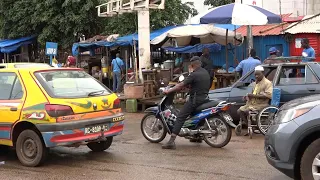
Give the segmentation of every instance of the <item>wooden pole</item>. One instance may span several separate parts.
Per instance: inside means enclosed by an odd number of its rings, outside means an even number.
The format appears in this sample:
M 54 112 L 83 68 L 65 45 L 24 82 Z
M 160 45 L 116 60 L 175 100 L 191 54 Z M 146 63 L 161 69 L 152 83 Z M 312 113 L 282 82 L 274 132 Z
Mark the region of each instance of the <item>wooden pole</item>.
M 76 67 L 78 67 L 78 62 L 80 61 L 81 63 L 81 57 L 80 46 L 78 46 L 78 57 L 76 59 Z
M 108 86 L 110 89 L 111 85 L 111 75 L 112 69 L 110 68 L 109 70 L 110 64 L 110 59 L 111 61 L 110 52 L 110 48 L 106 47 L 106 51 L 107 49 L 106 54 L 107 59 L 106 62 L 107 60 L 108 76 L 107 74 L 108 78 Z
M 238 63 L 237 62 L 237 55 L 236 40 L 237 36 L 236 35 L 236 26 L 234 26 L 234 66 L 235 64 L 234 68 Z
M 226 46 L 225 44 L 226 52 L 225 50 L 226 56 L 226 72 L 228 73 L 229 64 L 228 63 L 228 29 L 226 29 Z
M 133 52 L 134 56 L 134 64 L 135 78 L 136 83 L 140 82 L 139 81 L 139 73 L 138 64 L 136 63 L 138 63 L 136 51 L 137 51 L 136 46 L 136 41 L 133 41 L 134 49 L 134 54 Z

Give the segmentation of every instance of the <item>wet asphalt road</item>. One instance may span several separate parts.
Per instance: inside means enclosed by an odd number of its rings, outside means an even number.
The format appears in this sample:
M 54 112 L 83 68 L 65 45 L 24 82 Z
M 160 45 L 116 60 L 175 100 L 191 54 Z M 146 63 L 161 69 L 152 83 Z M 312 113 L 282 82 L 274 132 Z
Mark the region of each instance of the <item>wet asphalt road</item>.
M 257 135 L 251 140 L 247 137 L 241 137 L 233 136 L 230 143 L 224 149 L 215 149 L 210 147 L 204 143 L 198 144 L 190 143 L 188 140 L 180 138 L 177 141 L 177 150 L 161 150 L 161 144 L 151 144 L 145 140 L 140 131 L 140 120 L 143 114 L 128 114 L 124 134 L 115 138 L 113 144 L 110 149 L 102 153 L 93 154 L 85 145 L 79 148 L 58 148 L 52 149 L 49 157 L 43 166 L 35 168 L 22 167 L 13 152 L 8 155 L 0 154 L 0 160 L 5 160 L 5 165 L 0 165 L 0 179 L 8 179 L 12 180 L 17 179 L 29 180 L 44 179 L 66 179 L 70 180 L 74 179 L 81 180 L 105 179 L 120 180 L 168 180 L 172 179 L 181 180 L 189 179 L 214 180 L 240 180 L 245 179 L 260 180 L 264 179 L 269 180 L 290 180 L 286 176 L 282 174 L 268 164 L 265 158 L 263 150 L 263 136 Z

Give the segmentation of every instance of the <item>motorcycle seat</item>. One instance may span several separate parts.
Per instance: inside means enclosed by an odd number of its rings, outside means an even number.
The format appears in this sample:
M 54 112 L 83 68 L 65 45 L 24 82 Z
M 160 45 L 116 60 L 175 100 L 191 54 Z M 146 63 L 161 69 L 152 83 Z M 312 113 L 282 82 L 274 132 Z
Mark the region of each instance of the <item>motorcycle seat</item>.
M 203 110 L 213 107 L 217 106 L 220 102 L 221 101 L 215 100 L 210 100 L 210 101 L 205 103 L 201 105 L 196 108 L 195 112 L 201 112 Z

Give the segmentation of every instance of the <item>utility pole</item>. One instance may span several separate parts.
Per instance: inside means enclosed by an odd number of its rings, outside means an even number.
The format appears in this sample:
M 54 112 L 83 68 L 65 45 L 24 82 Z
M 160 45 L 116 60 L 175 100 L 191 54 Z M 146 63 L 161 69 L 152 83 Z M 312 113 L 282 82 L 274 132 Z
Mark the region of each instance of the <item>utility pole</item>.
M 124 0 L 108 0 L 107 2 L 96 7 L 98 11 L 98 17 L 111 17 L 119 14 L 126 13 L 137 12 L 138 20 L 138 44 L 139 70 L 135 68 L 136 74 L 136 79 L 139 71 L 139 76 L 141 81 L 143 79 L 141 70 L 147 68 L 151 67 L 150 53 L 150 16 L 149 9 L 165 9 L 165 0 L 131 0 L 124 2 Z M 103 13 L 101 7 L 105 6 L 107 10 Z M 136 61 L 135 66 L 136 68 L 137 63 Z

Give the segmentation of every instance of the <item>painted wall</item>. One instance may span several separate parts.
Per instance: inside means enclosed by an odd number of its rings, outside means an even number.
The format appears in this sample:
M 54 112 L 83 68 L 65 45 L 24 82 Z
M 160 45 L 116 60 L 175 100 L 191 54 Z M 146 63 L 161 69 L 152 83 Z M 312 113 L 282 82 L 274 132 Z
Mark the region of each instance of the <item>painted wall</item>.
M 315 33 L 302 33 L 300 34 L 292 35 L 293 37 L 292 41 L 290 44 L 290 55 L 293 56 L 301 56 L 303 49 L 302 47 L 301 49 L 301 44 L 300 42 L 302 38 L 308 38 L 310 43 L 310 46 L 314 48 L 316 55 L 316 61 L 319 62 L 320 62 L 320 35 Z
M 293 16 L 309 15 L 316 14 L 320 13 L 320 1 L 318 0 L 235 0 L 236 3 L 250 4 L 251 5 L 255 4 L 255 5 L 263 8 L 277 14 L 280 14 L 280 3 L 281 5 L 281 14 L 284 14 L 293 13 Z
M 258 55 L 263 62 L 269 55 L 269 51 L 268 53 L 269 48 L 273 47 L 273 46 L 280 50 L 280 54 L 284 56 L 289 56 L 290 52 L 289 43 L 282 37 L 284 36 L 258 36 L 254 37 L 254 48 L 257 52 L 257 57 Z M 221 66 L 226 63 L 226 61 L 225 46 L 222 46 L 221 52 L 211 53 L 211 57 L 215 66 Z M 236 47 L 236 50 L 234 51 L 239 62 L 242 60 L 247 58 L 248 56 L 246 44 L 248 43 L 244 42 L 245 43 L 240 46 Z M 232 52 L 229 47 L 228 58 L 229 66 L 236 66 L 236 64 L 234 61 L 234 56 Z

